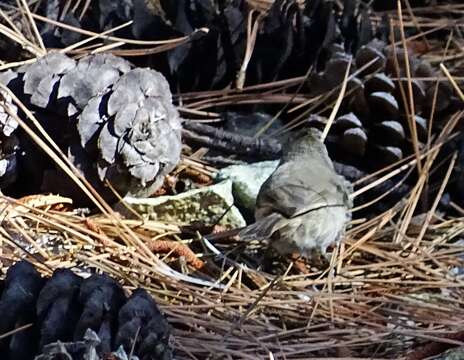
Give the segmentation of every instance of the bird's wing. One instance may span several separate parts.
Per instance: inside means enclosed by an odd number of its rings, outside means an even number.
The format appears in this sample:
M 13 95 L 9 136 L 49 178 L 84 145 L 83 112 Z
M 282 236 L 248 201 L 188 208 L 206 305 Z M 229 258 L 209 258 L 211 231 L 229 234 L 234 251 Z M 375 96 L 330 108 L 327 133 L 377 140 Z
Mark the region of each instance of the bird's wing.
M 316 163 L 304 171 L 301 170 L 301 163 L 291 162 L 282 164 L 278 167 L 271 177 L 266 180 L 261 189 L 257 201 L 257 206 L 256 217 L 260 218 L 275 212 L 279 213 L 285 217 L 289 218 L 300 215 L 308 211 L 328 205 L 343 204 L 343 194 L 338 183 L 339 178 L 330 168 Z
M 277 231 L 288 223 L 288 220 L 279 213 L 273 213 L 259 219 L 254 223 L 246 227 L 240 231 L 239 236 L 242 240 L 258 240 L 267 239 L 271 237 L 273 233 Z

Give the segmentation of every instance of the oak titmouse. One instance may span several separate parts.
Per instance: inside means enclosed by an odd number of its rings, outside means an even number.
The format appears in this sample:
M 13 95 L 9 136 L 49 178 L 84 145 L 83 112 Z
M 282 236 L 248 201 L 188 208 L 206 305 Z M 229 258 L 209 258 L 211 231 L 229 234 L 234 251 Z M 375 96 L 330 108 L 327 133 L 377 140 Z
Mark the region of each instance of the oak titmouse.
M 325 254 L 326 248 L 340 239 L 344 232 L 346 223 L 351 219 L 350 209 L 352 205 L 349 194 L 353 191 L 351 184 L 335 172 L 333 164 L 321 139 L 321 131 L 314 129 L 303 129 L 288 139 L 283 148 L 283 155 L 277 168 L 261 187 L 257 197 L 255 213 L 256 222 L 242 230 L 239 235 L 243 239 L 268 239 L 272 247 L 281 255 L 298 253 L 306 257 L 313 257 L 314 253 Z

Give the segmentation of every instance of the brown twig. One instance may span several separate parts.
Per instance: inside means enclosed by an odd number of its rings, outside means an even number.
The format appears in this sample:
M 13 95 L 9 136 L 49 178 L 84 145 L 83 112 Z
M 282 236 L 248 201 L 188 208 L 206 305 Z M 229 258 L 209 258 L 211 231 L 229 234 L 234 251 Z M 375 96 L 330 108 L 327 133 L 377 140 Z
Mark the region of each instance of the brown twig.
M 155 253 L 172 253 L 176 256 L 185 258 L 187 262 L 191 264 L 195 269 L 200 270 L 204 266 L 204 262 L 197 258 L 194 252 L 186 245 L 178 242 L 167 240 L 162 240 L 157 239 L 151 240 L 147 243 L 148 248 Z

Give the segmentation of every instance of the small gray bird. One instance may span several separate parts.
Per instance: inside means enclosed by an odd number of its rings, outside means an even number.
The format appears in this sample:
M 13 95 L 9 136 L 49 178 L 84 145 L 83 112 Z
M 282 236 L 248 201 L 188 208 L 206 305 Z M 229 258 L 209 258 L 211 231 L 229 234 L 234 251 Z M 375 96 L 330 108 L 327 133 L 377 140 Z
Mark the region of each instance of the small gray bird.
M 277 168 L 263 184 L 260 189 L 257 199 L 255 213 L 256 222 L 242 230 L 238 235 L 245 240 L 261 240 L 268 239 L 271 245 L 280 255 L 297 254 L 313 259 L 315 255 L 325 254 L 327 246 L 339 241 L 344 232 L 346 224 L 351 218 L 350 210 L 352 203 L 350 196 L 353 187 L 349 182 L 335 172 L 333 164 L 321 139 L 321 131 L 312 128 L 301 130 L 291 137 L 283 147 L 283 155 Z

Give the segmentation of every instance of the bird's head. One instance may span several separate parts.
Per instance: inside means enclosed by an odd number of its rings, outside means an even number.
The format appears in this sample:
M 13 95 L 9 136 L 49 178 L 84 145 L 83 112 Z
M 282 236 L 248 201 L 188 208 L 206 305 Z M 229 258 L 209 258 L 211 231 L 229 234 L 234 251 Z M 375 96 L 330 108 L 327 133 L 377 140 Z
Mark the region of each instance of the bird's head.
M 318 152 L 325 151 L 325 145 L 322 143 L 321 138 L 322 132 L 316 128 L 310 127 L 306 127 L 301 129 L 290 135 L 287 139 L 286 143 L 283 148 L 284 155 L 307 153 L 308 152 Z

